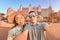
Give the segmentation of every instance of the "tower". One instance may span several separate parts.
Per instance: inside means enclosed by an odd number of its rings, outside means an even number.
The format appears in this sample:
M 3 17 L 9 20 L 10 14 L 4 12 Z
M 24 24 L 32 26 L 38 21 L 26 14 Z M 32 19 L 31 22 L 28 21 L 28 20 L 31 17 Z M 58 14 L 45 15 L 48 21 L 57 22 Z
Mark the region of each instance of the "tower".
M 18 11 L 22 11 L 23 10 L 23 6 L 21 4 L 20 7 L 18 10 Z
M 41 12 L 41 7 L 42 6 L 38 5 L 37 10 L 39 12 Z
M 29 12 L 34 10 L 33 9 L 33 8 L 31 4 L 29 6 Z

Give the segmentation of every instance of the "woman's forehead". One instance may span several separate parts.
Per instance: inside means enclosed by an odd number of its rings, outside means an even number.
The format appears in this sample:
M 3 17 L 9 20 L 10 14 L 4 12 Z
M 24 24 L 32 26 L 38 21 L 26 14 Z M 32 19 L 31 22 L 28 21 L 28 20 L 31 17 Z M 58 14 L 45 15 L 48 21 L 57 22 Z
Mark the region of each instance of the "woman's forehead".
M 17 15 L 16 18 L 18 19 L 22 19 L 25 18 L 21 15 Z
M 23 15 L 16 15 L 16 17 L 21 17 Z

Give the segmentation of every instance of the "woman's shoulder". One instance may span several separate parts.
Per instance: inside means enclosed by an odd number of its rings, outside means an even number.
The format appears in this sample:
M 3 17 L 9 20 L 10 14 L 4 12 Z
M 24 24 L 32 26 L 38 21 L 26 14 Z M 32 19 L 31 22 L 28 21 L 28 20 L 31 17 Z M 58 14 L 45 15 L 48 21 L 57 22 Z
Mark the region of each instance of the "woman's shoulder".
M 15 27 L 9 30 L 8 32 L 13 32 L 17 30 L 18 26 L 15 26 Z

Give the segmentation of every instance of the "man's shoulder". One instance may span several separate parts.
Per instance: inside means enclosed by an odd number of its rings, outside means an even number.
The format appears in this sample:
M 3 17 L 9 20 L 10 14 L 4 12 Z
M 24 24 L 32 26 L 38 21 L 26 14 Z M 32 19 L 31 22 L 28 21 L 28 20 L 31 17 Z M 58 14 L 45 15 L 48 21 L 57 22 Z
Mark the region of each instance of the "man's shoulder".
M 39 23 L 41 22 L 36 23 L 39 25 L 37 26 L 44 26 L 49 24 L 45 22 Z
M 24 30 L 29 30 L 31 28 L 31 24 L 30 23 L 28 24 L 24 27 Z

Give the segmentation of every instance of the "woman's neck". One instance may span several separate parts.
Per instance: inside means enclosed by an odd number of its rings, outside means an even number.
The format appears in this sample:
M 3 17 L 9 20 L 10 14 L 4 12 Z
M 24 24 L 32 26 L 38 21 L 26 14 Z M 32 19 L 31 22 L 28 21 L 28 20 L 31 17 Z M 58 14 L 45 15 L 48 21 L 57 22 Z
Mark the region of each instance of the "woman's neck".
M 23 25 L 17 25 L 22 28 L 23 28 Z

